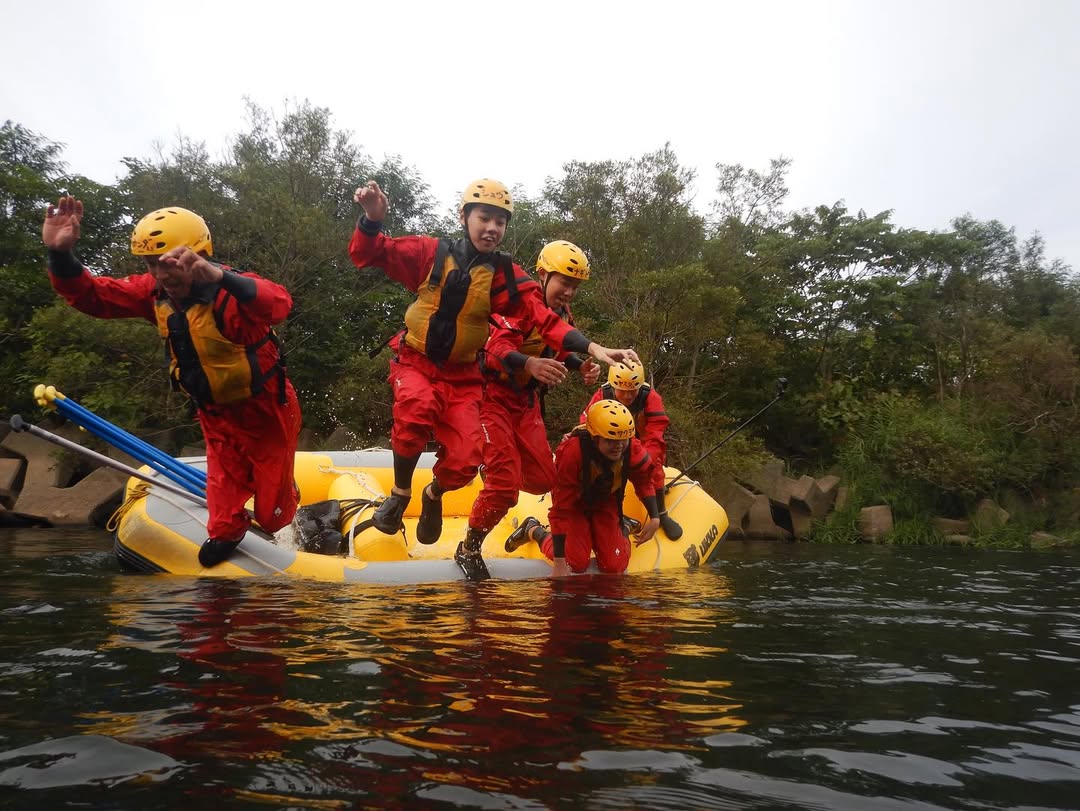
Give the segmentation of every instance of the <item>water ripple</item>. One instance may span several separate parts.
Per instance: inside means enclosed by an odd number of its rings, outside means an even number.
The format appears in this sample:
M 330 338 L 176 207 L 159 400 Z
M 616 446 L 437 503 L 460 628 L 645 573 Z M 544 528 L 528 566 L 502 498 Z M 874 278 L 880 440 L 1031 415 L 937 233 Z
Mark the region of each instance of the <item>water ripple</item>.
M 1074 686 L 1080 639 L 1080 567 L 1072 557 L 877 547 L 816 548 L 811 545 L 728 545 L 721 565 L 690 572 L 530 582 L 379 587 L 270 578 L 243 580 L 121 576 L 99 564 L 95 548 L 66 553 L 61 535 L 50 556 L 38 542 L 16 545 L 0 581 L 0 782 L 2 803 L 29 786 L 50 791 L 24 806 L 221 807 L 236 805 L 329 809 L 393 807 L 763 809 L 1074 809 L 1080 766 L 1080 706 Z M 168 793 L 143 793 L 165 781 Z

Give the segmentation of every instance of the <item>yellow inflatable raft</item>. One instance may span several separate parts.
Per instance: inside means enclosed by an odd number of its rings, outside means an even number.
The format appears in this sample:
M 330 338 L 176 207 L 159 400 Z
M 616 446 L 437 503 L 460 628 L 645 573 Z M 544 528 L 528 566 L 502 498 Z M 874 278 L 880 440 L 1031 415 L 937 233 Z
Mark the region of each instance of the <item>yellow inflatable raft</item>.
M 426 546 L 415 541 L 415 525 L 419 515 L 421 490 L 430 480 L 434 454 L 423 454 L 413 480 L 414 497 L 404 517 L 405 532 L 389 536 L 365 524 L 379 501 L 389 492 L 393 481 L 392 453 L 387 450 L 300 452 L 296 455 L 295 476 L 300 488 L 302 506 L 334 499 L 347 508 L 342 510 L 340 555 L 300 551 L 288 527 L 273 537 L 253 527 L 229 560 L 208 570 L 198 564 L 197 551 L 206 537 L 206 509 L 133 477 L 127 485 L 125 501 L 113 519 L 116 555 L 126 567 L 141 571 L 190 575 L 232 577 L 285 575 L 332 581 L 387 583 L 418 583 L 462 580 L 464 576 L 452 559 L 455 548 L 466 532 L 468 514 L 483 484 L 478 477 L 468 486 L 443 497 L 444 528 L 439 542 Z M 710 561 L 728 531 L 727 513 L 697 483 L 684 477 L 675 484 L 667 498 L 668 513 L 685 529 L 681 539 L 672 542 L 661 530 L 652 540 L 633 546 L 628 572 L 695 567 Z M 509 554 L 504 550 L 505 538 L 530 514 L 545 524 L 550 497 L 521 493 L 519 503 L 489 535 L 482 550 L 493 579 L 523 579 L 549 576 L 552 566 L 533 542 Z M 642 521 L 646 510 L 628 486 L 624 507 L 625 516 Z M 196 467 L 205 468 L 204 456 L 182 460 Z M 679 473 L 667 468 L 669 482 Z

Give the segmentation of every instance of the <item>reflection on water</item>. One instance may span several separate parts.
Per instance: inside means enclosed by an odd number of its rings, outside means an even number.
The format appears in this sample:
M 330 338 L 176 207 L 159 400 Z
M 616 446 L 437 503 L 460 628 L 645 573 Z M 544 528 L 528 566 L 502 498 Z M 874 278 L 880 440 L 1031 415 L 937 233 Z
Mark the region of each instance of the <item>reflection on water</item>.
M 722 564 L 704 570 L 520 582 L 377 587 L 263 579 L 237 581 L 119 575 L 104 536 L 33 530 L 0 536 L 0 781 L 0 804 L 12 807 L 187 807 L 194 803 L 299 808 L 451 807 L 529 808 L 1077 808 L 1080 788 L 1080 691 L 1076 686 L 1080 607 L 1076 557 L 783 545 L 729 546 Z
M 701 737 L 743 725 L 725 679 L 675 677 L 680 660 L 691 666 L 710 647 L 692 643 L 694 635 L 711 635 L 717 622 L 729 621 L 714 610 L 671 597 L 692 580 L 723 602 L 727 579 L 712 573 L 704 579 L 686 575 L 657 583 L 667 595 L 646 596 L 629 578 L 583 577 L 560 582 L 490 583 L 480 588 L 455 585 L 374 590 L 314 583 L 199 581 L 161 578 L 164 587 L 148 593 L 144 578 L 116 578 L 107 610 L 112 632 L 100 648 L 124 657 L 149 654 L 165 662 L 157 692 L 170 697 L 166 708 L 159 699 L 144 711 L 86 713 L 87 731 L 124 740 L 153 741 L 155 748 L 179 759 L 212 755 L 270 760 L 298 746 L 313 746 L 329 764 L 344 762 L 377 769 L 388 760 L 395 765 L 381 780 L 400 779 L 404 791 L 418 778 L 452 782 L 482 791 L 497 791 L 505 781 L 491 766 L 519 759 L 517 781 L 548 782 L 559 775 L 551 767 L 578 760 L 584 742 L 598 749 L 703 748 Z M 535 752 L 546 752 L 547 762 L 539 769 L 524 763 Z M 401 769 L 402 754 L 415 761 L 414 768 Z

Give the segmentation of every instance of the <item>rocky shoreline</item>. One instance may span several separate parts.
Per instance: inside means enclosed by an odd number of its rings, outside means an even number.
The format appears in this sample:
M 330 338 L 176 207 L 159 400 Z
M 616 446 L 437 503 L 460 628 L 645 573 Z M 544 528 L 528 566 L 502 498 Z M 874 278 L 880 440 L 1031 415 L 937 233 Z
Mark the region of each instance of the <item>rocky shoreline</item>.
M 127 475 L 60 448 L 29 433 L 12 432 L 7 425 L 0 427 L 0 527 L 105 527 L 111 515 L 120 505 Z M 846 488 L 837 476 L 791 478 L 785 474 L 784 462 L 776 458 L 763 467 L 725 482 L 713 495 L 728 512 L 730 539 L 794 541 L 809 539 L 814 524 L 845 504 Z M 990 499 L 984 499 L 969 518 L 934 518 L 934 525 L 947 544 L 969 545 L 973 534 L 1002 526 L 1010 520 L 1010 514 Z M 887 542 L 893 530 L 893 515 L 887 504 L 862 508 L 857 523 L 861 540 L 871 543 Z M 1063 546 L 1063 540 L 1048 533 L 1035 532 L 1029 538 L 1032 548 Z M 83 445 L 89 435 L 70 424 L 48 430 Z M 106 449 L 107 456 L 137 469 L 141 463 L 113 448 Z M 205 450 L 197 445 L 182 449 L 180 456 L 202 456 Z M 338 430 L 330 441 L 345 440 L 347 432 Z M 304 431 L 302 446 L 310 446 L 312 437 Z

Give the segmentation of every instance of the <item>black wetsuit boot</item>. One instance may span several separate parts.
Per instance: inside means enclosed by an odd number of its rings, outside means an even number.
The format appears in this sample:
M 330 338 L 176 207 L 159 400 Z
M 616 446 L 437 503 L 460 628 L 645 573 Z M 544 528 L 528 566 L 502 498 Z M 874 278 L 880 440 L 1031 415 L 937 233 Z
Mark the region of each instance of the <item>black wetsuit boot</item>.
M 458 546 L 453 559 L 461 568 L 467 580 L 474 581 L 482 581 L 490 578 L 490 574 L 481 555 L 481 548 L 487 532 L 470 527 L 465 538 Z
M 683 529 L 675 520 L 668 515 L 665 504 L 665 494 L 663 488 L 657 491 L 656 496 L 659 513 L 660 525 L 663 530 L 670 540 L 677 540 L 683 535 Z

